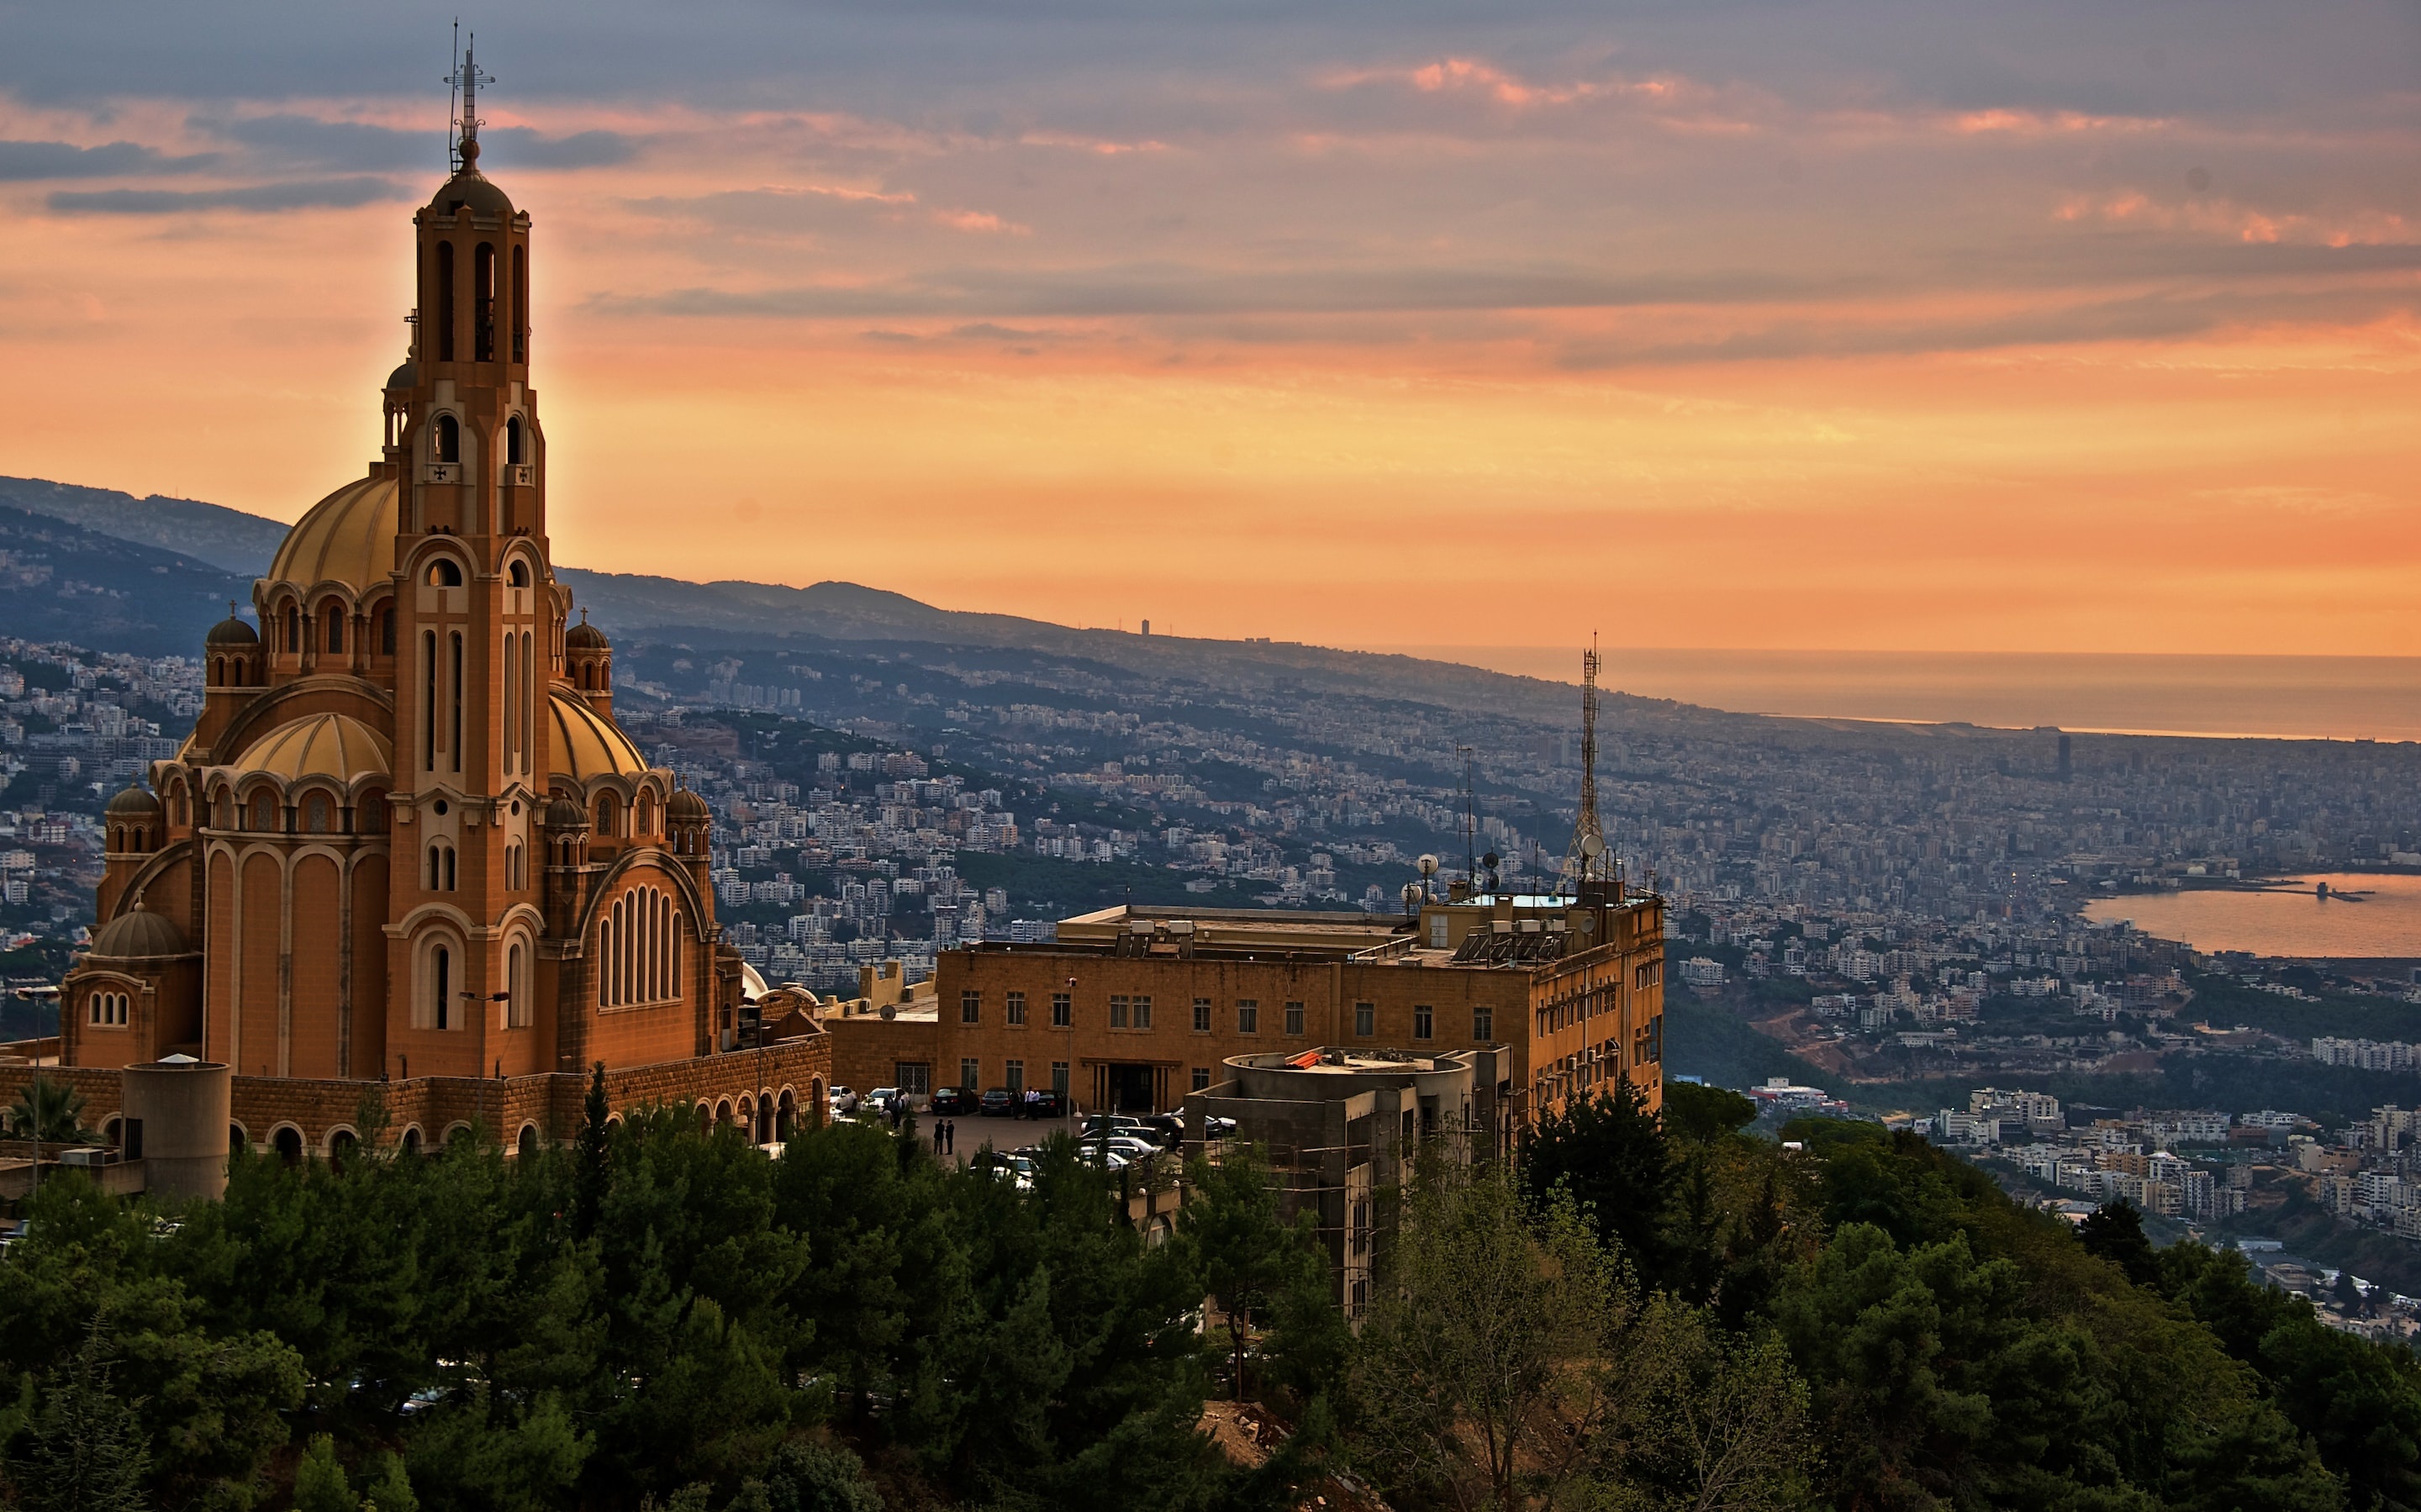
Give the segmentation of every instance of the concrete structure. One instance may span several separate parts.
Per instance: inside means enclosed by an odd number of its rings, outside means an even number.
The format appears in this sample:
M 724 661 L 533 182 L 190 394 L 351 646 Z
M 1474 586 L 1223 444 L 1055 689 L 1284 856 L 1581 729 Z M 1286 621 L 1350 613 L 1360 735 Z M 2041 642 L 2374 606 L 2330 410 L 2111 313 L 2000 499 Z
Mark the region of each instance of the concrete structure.
M 179 753 L 110 803 L 93 945 L 62 983 L 62 1061 L 70 1069 L 133 1068 L 179 1053 L 231 1068 L 233 1120 L 281 1119 L 306 1148 L 336 1136 L 370 1083 L 425 1083 L 432 1117 L 457 1118 L 448 1086 L 496 1088 L 495 1101 L 532 1111 L 576 1099 L 592 1065 L 638 1071 L 670 1101 L 726 1101 L 737 1080 L 715 1061 L 735 1045 L 751 975 L 720 937 L 711 880 L 709 807 L 642 754 L 614 720 L 611 647 L 552 573 L 544 436 L 531 378 L 532 219 L 480 172 L 476 117 L 465 101 L 460 168 L 413 218 L 417 302 L 409 353 L 384 384 L 383 457 L 304 514 L 252 592 L 258 629 L 233 614 L 206 636 L 204 709 Z M 784 1090 L 812 1119 L 822 1115 L 823 1035 L 811 1017 L 787 1050 Z M 739 1095 L 758 1108 L 774 1088 L 751 1078 Z M 268 1083 L 330 1090 L 287 1096 Z
M 1061 922 L 1054 943 L 982 942 L 940 956 L 929 1009 L 830 1020 L 836 1080 L 851 1086 L 1059 1086 L 1086 1109 L 1165 1110 L 1225 1079 L 1231 1058 L 1322 1047 L 1402 1047 L 1423 1055 L 1501 1046 L 1491 1115 L 1506 1127 L 1600 1091 L 1617 1075 L 1629 1075 L 1654 1109 L 1662 1100 L 1663 899 L 1620 892 L 1596 883 L 1582 899 L 1490 895 L 1429 901 L 1409 915 L 1122 906 Z
M 180 1057 L 121 1068 L 124 1111 L 118 1145 L 127 1160 L 145 1162 L 147 1191 L 174 1199 L 220 1197 L 225 1192 L 231 1124 L 231 1073 L 227 1065 Z
M 1225 1146 L 1258 1146 L 1280 1182 L 1281 1215 L 1290 1224 L 1301 1211 L 1310 1210 L 1329 1254 L 1339 1304 L 1355 1319 L 1367 1304 L 1374 1229 L 1380 1208 L 1410 1180 L 1415 1155 L 1425 1142 L 1436 1141 L 1456 1158 L 1466 1158 L 1474 1143 L 1490 1143 L 1500 1128 L 1498 1087 L 1507 1082 L 1506 1048 L 1492 1046 L 1428 1055 L 1382 1048 L 1324 1047 L 1295 1052 L 1235 1056 L 1226 1063 L 1226 1079 L 1184 1098 L 1183 1115 L 1189 1147 L 1203 1147 L 1208 1118 L 1227 1117 L 1238 1126 Z

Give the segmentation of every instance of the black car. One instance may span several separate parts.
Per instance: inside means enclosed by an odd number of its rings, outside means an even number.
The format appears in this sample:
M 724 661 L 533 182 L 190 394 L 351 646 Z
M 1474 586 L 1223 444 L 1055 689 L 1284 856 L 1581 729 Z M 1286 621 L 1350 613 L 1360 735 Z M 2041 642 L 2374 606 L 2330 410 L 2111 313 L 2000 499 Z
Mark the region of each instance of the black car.
M 1016 1111 L 1017 1096 L 1006 1088 L 996 1088 L 985 1090 L 981 1097 L 979 1112 L 982 1116 L 1009 1116 Z
M 972 1090 L 954 1087 L 945 1087 L 936 1090 L 930 1097 L 929 1111 L 934 1116 L 960 1116 L 976 1114 L 979 1100 Z
M 1159 1114 L 1142 1116 L 1134 1132 L 1166 1148 L 1174 1149 L 1182 1145 L 1184 1135 L 1182 1120 L 1175 1115 Z
M 1022 1103 L 1022 1111 L 1025 1116 L 1037 1119 L 1055 1119 L 1067 1116 L 1070 1111 L 1068 1097 L 1056 1089 L 1038 1089 L 1031 1093 L 1031 1100 Z

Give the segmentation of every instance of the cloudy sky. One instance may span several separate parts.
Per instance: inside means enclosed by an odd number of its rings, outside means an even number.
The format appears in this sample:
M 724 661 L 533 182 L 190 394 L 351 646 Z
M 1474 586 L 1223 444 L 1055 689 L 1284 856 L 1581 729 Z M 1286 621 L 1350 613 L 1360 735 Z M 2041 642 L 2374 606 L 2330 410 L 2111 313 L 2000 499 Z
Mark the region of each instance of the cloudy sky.
M 806 583 L 834 577 L 1060 621 L 1348 644 L 1553 644 L 1944 649 L 2421 652 L 2421 12 L 2409 3 L 1668 3 L 1180 0 L 840 6 L 587 0 L 465 15 L 489 72 L 485 166 L 536 219 L 536 345 L 559 559 L 600 568 Z M 403 350 L 412 210 L 443 176 L 450 8 L 131 2 L 0 8 L 0 472 L 203 498 L 290 520 L 376 455 L 376 385 Z

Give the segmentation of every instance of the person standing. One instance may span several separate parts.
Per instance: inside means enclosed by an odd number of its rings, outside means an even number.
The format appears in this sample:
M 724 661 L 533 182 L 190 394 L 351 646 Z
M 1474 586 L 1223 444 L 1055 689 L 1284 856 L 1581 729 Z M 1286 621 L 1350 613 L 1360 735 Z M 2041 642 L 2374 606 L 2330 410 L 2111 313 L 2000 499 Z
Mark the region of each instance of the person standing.
M 951 1120 L 945 1125 L 945 1153 L 955 1157 L 955 1121 Z

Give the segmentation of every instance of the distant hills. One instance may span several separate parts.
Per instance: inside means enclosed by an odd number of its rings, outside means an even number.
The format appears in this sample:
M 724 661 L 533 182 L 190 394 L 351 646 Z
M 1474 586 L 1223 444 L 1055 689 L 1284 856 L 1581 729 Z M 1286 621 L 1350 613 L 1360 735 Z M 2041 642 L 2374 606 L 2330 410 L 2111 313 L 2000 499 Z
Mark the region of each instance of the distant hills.
M 558 565 L 558 572 L 594 620 L 617 637 L 698 641 L 720 646 L 804 637 L 1012 649 L 1100 663 L 1123 676 L 1199 681 L 1227 693 L 1348 694 L 1559 725 L 1577 723 L 1577 693 L 1566 684 L 1401 655 L 1344 651 L 1290 643 L 1219 641 L 1075 629 L 1018 616 L 944 610 L 894 592 L 835 581 L 800 588 L 734 580 L 700 584 L 664 577 L 600 572 Z M 193 654 L 229 598 L 249 605 L 252 581 L 265 571 L 289 526 L 282 522 L 198 501 L 133 494 L 38 479 L 0 477 L 0 538 L 14 530 L 27 553 L 55 558 L 44 582 L 0 585 L 0 615 L 12 633 L 155 654 Z M 1685 708 L 1659 700 L 1622 699 L 1632 717 Z

